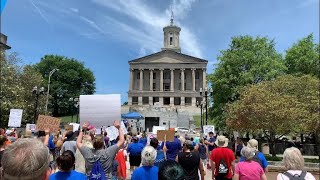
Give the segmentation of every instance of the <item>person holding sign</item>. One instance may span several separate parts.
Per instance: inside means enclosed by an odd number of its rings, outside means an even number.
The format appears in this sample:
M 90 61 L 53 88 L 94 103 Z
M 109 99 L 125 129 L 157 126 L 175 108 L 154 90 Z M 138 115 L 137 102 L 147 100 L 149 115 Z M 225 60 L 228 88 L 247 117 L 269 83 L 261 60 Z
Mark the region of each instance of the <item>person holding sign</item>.
M 129 154 L 130 169 L 131 173 L 135 168 L 140 166 L 141 162 L 141 153 L 144 147 L 143 144 L 142 144 L 138 142 L 138 137 L 134 136 L 132 139 L 132 143 L 128 146 L 128 150 L 127 150 Z
M 162 149 L 166 152 L 166 156 L 168 160 L 175 160 L 178 153 L 178 152 L 182 150 L 181 142 L 180 141 L 177 137 L 178 136 L 175 136 L 173 141 L 172 142 L 168 141 L 162 142 L 161 146 L 159 147 Z
M 114 127 L 118 129 L 119 133 L 119 141 L 114 145 L 106 149 L 105 150 L 104 143 L 104 139 L 103 135 L 96 135 L 93 139 L 93 149 L 83 145 L 82 141 L 84 133 L 88 128 L 89 127 L 89 123 L 88 122 L 84 123 L 77 139 L 77 146 L 83 156 L 85 160 L 86 174 L 89 177 L 94 164 L 98 161 L 100 162 L 102 166 L 107 179 L 111 179 L 112 175 L 112 170 L 113 161 L 119 149 L 123 146 L 124 140 L 124 135 L 123 130 L 124 129 L 120 128 L 120 123 L 117 121 L 114 122 Z

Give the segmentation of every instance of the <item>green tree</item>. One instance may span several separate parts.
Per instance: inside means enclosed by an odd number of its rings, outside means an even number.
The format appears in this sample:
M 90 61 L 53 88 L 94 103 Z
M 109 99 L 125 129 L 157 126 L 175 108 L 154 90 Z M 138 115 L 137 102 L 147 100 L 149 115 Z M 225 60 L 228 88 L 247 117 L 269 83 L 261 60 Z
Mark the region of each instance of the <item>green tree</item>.
M 296 43 L 290 48 L 286 51 L 285 60 L 285 64 L 288 68 L 287 73 L 290 74 L 299 75 L 308 74 L 313 75 L 320 79 L 320 66 L 319 62 L 320 54 L 320 45 L 315 43 L 314 44 L 314 39 L 313 34 L 311 34 L 306 37 L 300 40 Z
M 8 121 L 10 112 L 10 109 L 23 109 L 22 124 L 29 123 L 33 122 L 33 118 L 35 107 L 34 105 L 35 99 L 32 94 L 32 88 L 35 86 L 41 86 L 43 82 L 42 75 L 32 70 L 31 70 L 30 66 L 22 66 L 22 60 L 18 57 L 17 53 L 12 53 L 7 56 L 2 56 L 1 59 L 0 71 L 1 73 L 1 93 L 0 98 L 1 104 L 0 108 L 1 112 L 0 126 L 3 127 L 7 126 Z M 40 113 L 43 109 L 44 105 L 44 98 L 40 96 L 39 103 L 39 107 Z
M 254 84 L 265 80 L 269 80 L 273 79 L 279 75 L 283 74 L 286 68 L 283 62 L 281 54 L 277 53 L 275 49 L 275 44 L 273 40 L 270 40 L 266 37 L 262 37 L 241 36 L 237 37 L 233 37 L 228 49 L 221 51 L 221 55 L 218 58 L 219 62 L 213 74 L 209 74 L 209 80 L 212 85 L 213 93 L 213 106 L 210 112 L 211 119 L 213 119 L 216 126 L 221 128 L 225 128 L 225 118 L 224 107 L 228 102 L 232 102 L 238 99 L 239 95 L 238 93 L 241 88 L 249 84 Z
M 258 84 L 249 85 L 244 88 L 240 94 L 239 100 L 228 104 L 226 109 L 227 119 L 227 125 L 230 129 L 239 131 L 257 133 L 263 133 L 271 145 L 273 156 L 275 156 L 275 140 L 289 133 L 295 134 L 298 133 L 313 133 L 318 134 L 320 129 L 320 123 L 318 120 L 320 119 L 319 96 L 319 86 L 320 81 L 316 78 L 309 75 L 298 77 L 290 75 L 283 75 L 271 81 L 265 81 Z
M 70 115 L 70 105 L 69 98 L 78 96 L 84 94 L 93 94 L 95 91 L 95 78 L 91 70 L 85 67 L 83 63 L 78 61 L 74 59 L 56 55 L 45 55 L 40 62 L 35 65 L 35 68 L 41 73 L 45 80 L 45 84 L 48 84 L 48 80 L 49 72 L 54 69 L 59 69 L 59 71 L 55 73 L 51 76 L 50 91 L 51 98 L 48 108 L 52 107 L 53 111 L 53 116 Z

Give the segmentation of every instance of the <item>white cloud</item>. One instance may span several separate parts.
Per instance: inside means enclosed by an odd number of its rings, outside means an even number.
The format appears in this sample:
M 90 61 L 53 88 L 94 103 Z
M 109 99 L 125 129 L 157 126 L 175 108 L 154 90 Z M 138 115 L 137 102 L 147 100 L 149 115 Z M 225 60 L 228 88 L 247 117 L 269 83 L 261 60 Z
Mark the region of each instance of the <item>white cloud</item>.
M 75 13 L 79 13 L 79 9 L 75 8 L 68 8 Z
M 46 23 L 50 25 L 49 21 L 42 11 L 40 9 L 38 6 L 39 5 L 35 5 L 37 4 L 32 1 L 34 0 L 29 0 L 29 1 L 35 9 L 39 14 L 42 19 L 46 21 Z

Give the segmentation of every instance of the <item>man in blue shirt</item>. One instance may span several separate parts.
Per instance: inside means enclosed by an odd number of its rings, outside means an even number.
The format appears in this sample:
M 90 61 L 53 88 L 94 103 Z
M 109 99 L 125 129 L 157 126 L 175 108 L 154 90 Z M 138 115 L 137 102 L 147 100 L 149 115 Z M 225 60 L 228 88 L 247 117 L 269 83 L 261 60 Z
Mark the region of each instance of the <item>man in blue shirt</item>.
M 166 144 L 166 145 L 167 153 L 166 151 L 167 160 L 175 160 L 178 153 L 178 152 L 182 150 L 182 148 L 180 140 L 175 136 L 174 139 L 174 141 L 172 142 L 167 141 Z M 162 142 L 161 147 L 162 150 L 164 146 L 164 142 Z
M 267 171 L 268 173 L 268 163 L 263 153 L 258 150 L 258 141 L 254 139 L 252 139 L 248 141 L 247 146 L 247 147 L 255 149 L 255 151 L 256 155 L 254 156 L 253 161 L 255 161 L 259 163 L 266 173 Z M 245 161 L 244 157 L 243 156 L 240 158 L 240 162 Z
M 215 137 L 213 132 L 209 132 L 209 136 L 208 140 L 205 141 L 205 143 L 208 147 L 208 152 L 210 157 L 212 150 L 216 147 L 215 145 L 216 137 Z M 207 167 L 208 169 L 212 169 L 211 168 L 208 160 Z

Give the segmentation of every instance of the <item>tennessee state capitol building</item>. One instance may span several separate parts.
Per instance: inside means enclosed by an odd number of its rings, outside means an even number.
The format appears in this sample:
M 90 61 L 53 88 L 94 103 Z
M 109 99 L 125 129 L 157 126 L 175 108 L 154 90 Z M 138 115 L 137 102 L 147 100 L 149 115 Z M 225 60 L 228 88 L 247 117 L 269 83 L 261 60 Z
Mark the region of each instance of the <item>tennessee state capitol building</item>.
M 145 117 L 145 121 L 141 125 L 143 129 L 151 131 L 153 125 L 167 126 L 172 127 L 189 127 L 190 119 L 192 122 L 192 114 L 200 114 L 200 109 L 195 106 L 197 101 L 201 102 L 203 99 L 199 92 L 201 88 L 207 88 L 206 73 L 206 69 L 208 61 L 181 53 L 180 42 L 179 37 L 181 28 L 173 24 L 173 16 L 169 25 L 163 28 L 164 36 L 164 47 L 159 52 L 136 59 L 129 61 L 130 69 L 130 82 L 128 94 L 128 104 L 130 111 L 138 111 Z

